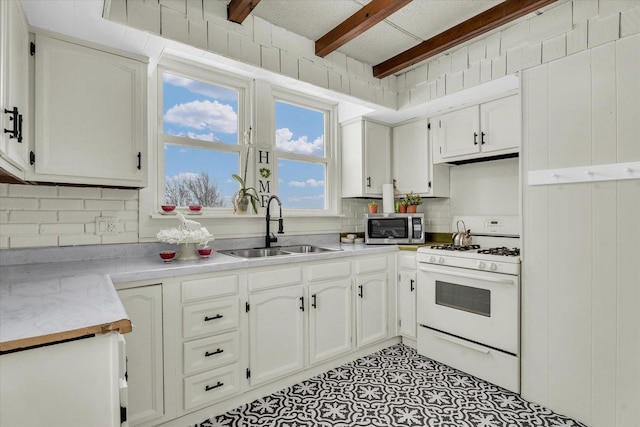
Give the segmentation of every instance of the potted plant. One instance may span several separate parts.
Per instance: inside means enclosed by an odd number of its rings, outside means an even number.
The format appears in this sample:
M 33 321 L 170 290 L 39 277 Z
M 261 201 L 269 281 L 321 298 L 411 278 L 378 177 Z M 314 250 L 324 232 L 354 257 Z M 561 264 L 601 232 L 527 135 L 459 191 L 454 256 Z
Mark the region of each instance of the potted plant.
M 239 183 L 240 187 L 236 193 L 232 196 L 233 212 L 240 214 L 245 214 L 247 213 L 249 202 L 252 206 L 254 211 L 257 215 L 257 209 L 256 202 L 259 201 L 257 190 L 253 187 L 247 187 L 246 184 L 247 171 L 249 158 L 249 154 L 251 147 L 251 143 L 250 139 L 251 133 L 251 127 L 249 130 L 245 132 L 244 138 L 247 149 L 245 161 L 244 175 L 242 177 L 236 174 L 232 174 L 232 177 Z M 260 172 L 263 173 L 262 169 Z
M 406 213 L 407 211 L 407 205 L 405 200 L 403 199 L 398 202 L 398 212 L 401 213 Z
M 406 194 L 403 200 L 405 203 L 407 207 L 407 212 L 410 213 L 415 213 L 417 209 L 417 206 L 423 203 L 422 197 L 418 195 L 413 194 L 412 190 L 411 192 Z
M 369 213 L 377 213 L 378 209 L 378 205 L 376 201 L 373 200 L 368 203 Z

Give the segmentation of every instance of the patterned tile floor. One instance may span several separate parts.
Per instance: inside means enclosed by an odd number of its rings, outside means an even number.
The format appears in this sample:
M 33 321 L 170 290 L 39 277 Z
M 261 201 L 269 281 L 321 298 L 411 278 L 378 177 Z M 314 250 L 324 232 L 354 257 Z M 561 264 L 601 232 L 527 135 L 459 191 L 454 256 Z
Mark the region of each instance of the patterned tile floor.
M 246 427 L 263 426 L 276 427 L 321 426 L 344 427 L 357 426 L 502 427 L 586 427 L 580 423 L 555 413 L 539 405 L 525 401 L 516 394 L 422 356 L 408 346 L 399 344 L 347 364 L 201 423 L 197 427 L 241 426 Z

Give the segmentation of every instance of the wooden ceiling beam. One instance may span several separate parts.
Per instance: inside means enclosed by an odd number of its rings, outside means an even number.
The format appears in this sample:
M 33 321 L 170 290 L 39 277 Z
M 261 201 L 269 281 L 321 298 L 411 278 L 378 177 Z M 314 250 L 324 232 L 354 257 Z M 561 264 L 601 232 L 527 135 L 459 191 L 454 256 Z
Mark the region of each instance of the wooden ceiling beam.
M 315 54 L 321 57 L 324 57 L 335 50 L 339 48 L 367 30 L 383 20 L 412 1 L 413 0 L 372 0 L 372 1 L 320 38 L 315 43 Z
M 505 1 L 421 43 L 373 67 L 373 77 L 383 78 L 424 60 L 436 55 L 507 23 L 557 1 L 558 0 L 505 0 Z
M 231 0 L 227 8 L 227 20 L 240 24 L 243 22 L 260 1 L 261 0 Z

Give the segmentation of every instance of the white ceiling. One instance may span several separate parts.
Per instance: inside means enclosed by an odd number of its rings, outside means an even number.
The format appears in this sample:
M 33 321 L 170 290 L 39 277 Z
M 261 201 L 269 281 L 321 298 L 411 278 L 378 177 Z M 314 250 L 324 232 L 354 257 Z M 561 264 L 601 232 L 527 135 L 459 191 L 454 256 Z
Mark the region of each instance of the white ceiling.
M 346 55 L 372 65 L 378 64 L 474 16 L 502 2 L 503 0 L 414 0 L 383 21 L 343 46 L 338 50 Z M 368 0 L 263 0 L 253 9 L 252 14 L 289 31 L 315 41 L 367 4 Z

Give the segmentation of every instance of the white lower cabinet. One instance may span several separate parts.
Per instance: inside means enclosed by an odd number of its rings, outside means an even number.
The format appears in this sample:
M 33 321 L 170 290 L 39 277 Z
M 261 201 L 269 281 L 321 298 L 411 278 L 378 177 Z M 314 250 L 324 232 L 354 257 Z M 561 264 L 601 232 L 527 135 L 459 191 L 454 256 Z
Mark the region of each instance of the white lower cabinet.
M 162 284 L 151 285 L 118 290 L 118 294 L 132 323 L 132 332 L 126 335 L 127 349 L 127 374 L 129 389 L 129 403 L 128 418 L 130 425 L 136 425 L 160 419 L 165 415 L 164 396 L 164 380 L 163 373 Z
M 401 336 L 405 338 L 416 339 L 417 326 L 416 315 L 416 251 L 399 251 L 397 256 L 398 266 L 398 287 L 397 291 L 398 303 L 398 331 Z
M 121 426 L 121 405 L 126 409 L 126 403 L 120 399 L 126 396 L 126 381 L 120 377 L 119 333 L 114 332 L 106 334 L 0 355 L 0 394 L 2 401 L 0 412 L 0 425 L 4 427 L 25 426 L 76 427 L 98 426 L 111 427 Z
M 337 259 L 244 269 L 162 279 L 162 284 L 142 282 L 115 285 L 133 325 L 133 332 L 128 335 L 128 375 L 130 382 L 130 426 L 154 427 L 184 416 L 186 420 L 210 416 L 213 407 L 225 407 L 231 402 L 242 402 L 244 391 L 258 397 L 261 390 L 270 390 L 278 380 L 285 382 L 304 377 L 306 369 L 319 369 L 368 345 L 379 345 L 390 337 L 395 313 L 395 252 L 371 256 L 347 256 Z
M 298 268 L 269 270 L 266 274 L 258 273 L 250 273 L 248 279 L 249 289 L 259 289 L 265 287 L 271 289 L 249 293 L 247 310 L 249 319 L 249 366 L 246 373 L 251 386 L 259 385 L 302 369 L 304 365 L 304 312 L 305 308 L 304 291 L 302 284 L 302 269 Z M 275 287 L 279 283 L 299 283 L 293 286 Z
M 309 267 L 309 326 L 308 330 L 309 350 L 309 364 L 312 365 L 351 351 L 352 347 L 352 286 L 350 262 L 334 262 Z
M 382 340 L 388 336 L 388 287 L 389 279 L 388 272 L 389 262 L 386 256 L 355 260 L 356 310 L 356 336 L 357 348 Z

